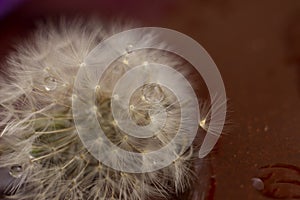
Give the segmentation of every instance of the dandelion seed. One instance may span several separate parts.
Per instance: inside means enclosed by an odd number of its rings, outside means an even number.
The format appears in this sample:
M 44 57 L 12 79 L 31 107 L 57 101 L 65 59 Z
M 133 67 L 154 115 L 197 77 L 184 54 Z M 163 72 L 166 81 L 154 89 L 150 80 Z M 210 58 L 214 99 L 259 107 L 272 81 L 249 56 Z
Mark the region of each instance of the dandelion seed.
M 82 62 L 82 64 L 81 62 L 79 66 L 81 67 L 85 67 L 86 65 L 86 63 Z

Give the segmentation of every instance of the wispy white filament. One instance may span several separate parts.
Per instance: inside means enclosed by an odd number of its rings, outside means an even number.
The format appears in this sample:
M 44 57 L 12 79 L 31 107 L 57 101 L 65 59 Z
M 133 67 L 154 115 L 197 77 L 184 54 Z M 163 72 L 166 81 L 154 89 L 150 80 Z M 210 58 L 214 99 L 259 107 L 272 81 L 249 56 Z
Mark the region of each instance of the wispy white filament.
M 142 127 L 152 122 L 158 122 L 163 116 L 165 120 L 164 125 L 160 133 L 150 138 L 135 138 L 118 127 L 120 122 L 114 119 L 111 108 L 111 101 L 122 101 L 122 93 L 113 95 L 113 89 L 118 80 L 131 68 L 142 64 L 150 66 L 153 61 L 169 66 L 175 66 L 181 63 L 173 57 L 164 56 L 159 52 L 139 52 L 133 51 L 133 44 L 126 44 L 127 48 L 121 49 L 117 42 L 108 48 L 126 55 L 106 69 L 101 65 L 115 54 L 103 51 L 101 63 L 86 57 L 93 55 L 93 49 L 104 39 L 121 30 L 128 29 L 125 27 L 111 28 L 116 31 L 110 33 L 98 23 L 78 20 L 74 22 L 61 21 L 58 26 L 52 23 L 42 26 L 29 41 L 22 44 L 10 56 L 6 67 L 9 80 L 1 79 L 0 98 L 0 123 L 2 130 L 0 148 L 1 152 L 0 167 L 22 166 L 18 178 L 18 182 L 10 186 L 10 190 L 16 192 L 8 198 L 23 200 L 42 199 L 113 199 L 140 200 L 148 198 L 168 197 L 169 193 L 178 193 L 186 190 L 191 183 L 193 148 L 189 148 L 190 139 L 180 138 L 180 142 L 173 142 L 175 147 L 169 148 L 174 158 L 170 165 L 153 171 L 150 166 L 160 165 L 164 161 L 165 157 L 157 155 L 153 157 L 143 156 L 148 153 L 164 147 L 171 142 L 180 128 L 179 123 L 181 119 L 189 121 L 188 117 L 180 110 L 180 106 L 188 103 L 179 99 L 167 88 L 162 87 L 164 101 L 157 101 L 163 110 L 167 110 L 165 115 L 160 115 L 160 107 L 153 107 L 153 96 L 149 95 L 142 96 L 143 88 L 147 88 L 150 93 L 155 92 L 145 86 L 138 89 L 130 100 L 133 106 L 130 112 L 131 118 Z M 78 134 L 78 129 L 88 138 L 87 144 L 104 156 L 115 166 L 133 168 L 138 164 L 145 173 L 132 173 L 116 170 L 109 166 L 109 163 L 103 164 L 93 156 L 83 144 Z M 106 136 L 117 148 L 110 151 L 104 148 L 106 144 L 102 138 L 93 136 L 94 127 L 86 124 L 100 124 Z M 86 78 L 80 84 L 85 90 L 81 93 L 73 85 L 79 71 Z M 95 73 L 85 73 L 80 70 L 92 65 L 97 70 L 103 70 L 103 77 L 97 77 Z M 146 31 L 143 37 L 134 39 L 140 43 L 149 43 L 156 37 Z M 72 110 L 72 102 L 79 102 L 78 106 L 82 108 L 85 103 L 92 105 L 88 109 Z M 138 157 L 122 157 L 119 149 L 141 155 Z M 79 126 L 75 127 L 74 117 L 79 116 L 78 122 Z M 95 98 L 89 99 L 88 92 L 92 93 Z M 183 130 L 188 132 L 188 127 Z M 161 47 L 166 46 L 162 42 Z M 149 109 L 149 113 L 144 110 Z

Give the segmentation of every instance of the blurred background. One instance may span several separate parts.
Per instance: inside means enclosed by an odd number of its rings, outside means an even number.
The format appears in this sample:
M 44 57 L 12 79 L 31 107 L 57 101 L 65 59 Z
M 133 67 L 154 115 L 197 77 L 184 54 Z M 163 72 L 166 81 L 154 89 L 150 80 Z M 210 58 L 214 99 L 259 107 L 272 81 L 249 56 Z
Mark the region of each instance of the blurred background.
M 17 42 L 26 39 L 35 28 L 38 21 L 61 16 L 66 16 L 70 18 L 96 16 L 113 24 L 115 20 L 122 19 L 139 22 L 142 26 L 156 26 L 174 29 L 190 36 L 200 43 L 209 53 L 217 65 L 223 77 L 230 105 L 230 114 L 229 119 L 232 123 L 228 127 L 209 158 L 212 163 L 212 168 L 210 178 L 209 194 L 204 198 L 219 200 L 244 199 L 255 200 L 273 199 L 277 198 L 286 199 L 300 199 L 300 0 L 157 0 L 25 0 L 0 0 L 0 63 L 5 62 L 5 57 Z M 203 199 L 196 183 L 189 195 L 180 199 Z M 199 179 L 204 175 L 199 172 Z M 2 175 L 0 179 L 5 180 Z

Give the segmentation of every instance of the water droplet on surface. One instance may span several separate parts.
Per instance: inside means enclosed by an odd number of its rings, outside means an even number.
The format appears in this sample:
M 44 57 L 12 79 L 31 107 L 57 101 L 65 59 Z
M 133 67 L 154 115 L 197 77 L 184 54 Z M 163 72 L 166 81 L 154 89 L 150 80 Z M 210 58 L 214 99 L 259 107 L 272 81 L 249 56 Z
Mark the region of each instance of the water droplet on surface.
M 18 165 L 15 165 L 11 166 L 9 173 L 12 177 L 16 178 L 20 178 L 22 175 L 23 171 L 22 166 Z
M 252 185 L 256 190 L 260 191 L 264 189 L 264 182 L 259 178 L 252 178 L 251 181 L 252 181 Z
M 47 76 L 44 80 L 45 85 L 44 86 L 47 91 L 51 91 L 56 89 L 57 85 L 57 83 L 56 79 L 50 76 L 48 78 Z
M 161 87 L 157 84 L 153 83 L 151 84 L 147 84 L 143 87 L 142 92 L 145 99 L 145 101 L 149 102 L 150 103 L 157 104 L 164 100 L 165 96 L 163 91 Z

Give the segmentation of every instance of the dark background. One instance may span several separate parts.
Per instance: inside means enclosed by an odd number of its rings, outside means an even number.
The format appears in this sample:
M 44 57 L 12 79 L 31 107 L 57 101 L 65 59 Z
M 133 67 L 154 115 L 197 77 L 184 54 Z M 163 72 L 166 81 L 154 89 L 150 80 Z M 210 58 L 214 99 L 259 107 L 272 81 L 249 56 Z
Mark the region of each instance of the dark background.
M 293 167 L 287 166 L 276 168 L 269 167 L 273 175 L 265 184 L 264 195 L 254 189 L 251 182 L 251 178 L 256 177 L 261 172 L 260 167 L 280 163 L 296 166 L 300 166 L 300 40 L 300 0 L 151 0 L 91 0 L 11 0 L 16 4 L 11 6 L 0 0 L 0 62 L 4 62 L 5 57 L 15 43 L 26 38 L 35 27 L 36 22 L 43 19 L 60 16 L 76 17 L 93 15 L 112 22 L 116 19 L 136 20 L 144 26 L 158 26 L 174 29 L 190 36 L 199 42 L 209 53 L 217 65 L 222 75 L 226 88 L 231 110 L 229 119 L 233 123 L 226 128 L 226 132 L 218 143 L 215 151 L 211 155 L 214 171 L 211 199 L 221 200 L 232 199 L 243 199 L 256 200 L 280 197 L 288 199 L 294 194 L 300 196 L 300 176 L 291 176 L 293 180 L 283 185 L 274 185 L 278 179 L 289 177 L 293 172 Z

